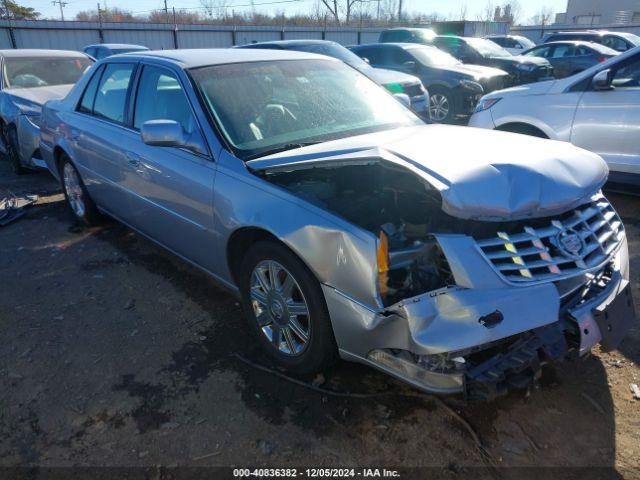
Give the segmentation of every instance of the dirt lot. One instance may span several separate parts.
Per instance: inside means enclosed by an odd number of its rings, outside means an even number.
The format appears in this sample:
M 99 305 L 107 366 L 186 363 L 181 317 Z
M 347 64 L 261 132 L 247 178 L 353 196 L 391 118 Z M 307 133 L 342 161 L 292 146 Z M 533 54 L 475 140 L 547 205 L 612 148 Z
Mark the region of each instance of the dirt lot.
M 474 471 L 472 467 L 517 466 L 602 467 L 580 470 L 585 474 L 599 472 L 599 478 L 640 478 L 640 401 L 632 400 L 629 383 L 640 383 L 640 328 L 636 327 L 618 351 L 546 369 L 539 390 L 514 394 L 489 404 L 465 404 L 460 398 L 443 398 L 460 416 L 454 415 L 441 401 L 417 392 L 371 369 L 343 362 L 327 374 L 322 388 L 342 392 L 377 394 L 366 397 L 325 395 L 249 365 L 236 355 L 260 365 L 269 364 L 251 342 L 237 301 L 199 272 L 114 221 L 95 229 L 82 229 L 71 222 L 57 184 L 44 172 L 15 178 L 5 162 L 0 162 L 0 198 L 7 191 L 42 195 L 26 217 L 0 229 L 0 339 L 0 466 L 261 466 L 435 466 L 452 475 Z M 640 198 L 611 194 L 610 198 L 625 220 L 629 237 L 636 309 L 640 312 Z M 461 419 L 465 419 L 487 450 L 483 455 Z

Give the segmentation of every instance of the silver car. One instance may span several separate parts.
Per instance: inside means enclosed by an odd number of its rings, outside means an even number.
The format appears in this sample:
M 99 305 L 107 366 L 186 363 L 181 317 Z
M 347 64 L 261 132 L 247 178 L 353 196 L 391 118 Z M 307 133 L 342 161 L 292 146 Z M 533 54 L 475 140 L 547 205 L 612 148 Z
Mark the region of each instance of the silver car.
M 599 190 L 607 178 L 606 164 L 596 155 L 564 143 L 468 128 L 424 124 L 382 87 L 338 60 L 312 54 L 279 50 L 229 49 L 164 51 L 110 57 L 96 64 L 64 100 L 50 102 L 44 107 L 41 148 L 51 171 L 59 178 L 74 216 L 88 224 L 99 220 L 99 211 L 113 216 L 211 275 L 241 298 L 248 323 L 257 340 L 279 364 L 302 375 L 319 371 L 339 357 L 373 366 L 429 392 L 463 392 L 470 398 L 488 399 L 512 389 L 525 387 L 538 376 L 541 363 L 584 354 L 600 342 L 605 350 L 615 348 L 632 324 L 626 232 L 617 214 Z
M 559 80 L 527 85 L 491 93 L 483 97 L 469 122 L 469 126 L 523 133 L 539 137 L 565 141 L 599 154 L 607 163 L 611 171 L 610 180 L 615 183 L 624 184 L 625 188 L 640 188 L 640 144 L 638 133 L 640 126 L 640 46 L 599 64 L 578 74 Z
M 25 50 L 0 50 L 0 62 L 2 73 L 0 83 L 0 119 L 2 130 L 2 140 L 0 150 L 8 156 L 14 170 L 18 174 L 25 173 L 27 168 L 46 167 L 39 151 L 39 122 L 42 105 L 47 101 L 64 97 L 93 61 L 85 54 L 71 51 L 23 49 Z

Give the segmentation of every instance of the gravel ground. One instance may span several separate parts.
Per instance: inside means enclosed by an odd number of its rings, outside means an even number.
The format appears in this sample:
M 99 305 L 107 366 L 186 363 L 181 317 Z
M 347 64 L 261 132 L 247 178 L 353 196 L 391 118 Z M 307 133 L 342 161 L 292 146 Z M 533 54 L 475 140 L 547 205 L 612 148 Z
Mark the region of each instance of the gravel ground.
M 367 367 L 342 362 L 316 382 L 324 388 L 342 392 L 378 394 L 367 398 L 323 394 L 251 366 L 242 359 L 263 365 L 269 364 L 250 340 L 238 302 L 204 275 L 115 221 L 89 230 L 72 223 L 56 183 L 44 172 L 17 177 L 0 161 L 0 197 L 7 191 L 40 194 L 39 203 L 28 210 L 28 215 L 0 229 L 0 339 L 0 466 L 62 467 L 67 466 L 154 467 L 161 466 L 368 466 L 439 467 L 452 474 L 476 471 L 473 467 L 512 466 L 585 467 L 586 474 L 601 466 L 604 477 L 631 478 L 640 475 L 640 402 L 631 398 L 630 383 L 640 383 L 640 330 L 637 326 L 614 354 L 595 352 L 590 358 L 546 368 L 539 388 L 527 394 L 517 392 L 488 404 L 466 404 L 458 397 L 435 398 L 420 393 Z M 640 312 L 640 199 L 611 193 L 610 198 L 625 220 L 629 237 L 636 311 Z M 485 448 L 480 450 L 461 419 L 465 419 Z

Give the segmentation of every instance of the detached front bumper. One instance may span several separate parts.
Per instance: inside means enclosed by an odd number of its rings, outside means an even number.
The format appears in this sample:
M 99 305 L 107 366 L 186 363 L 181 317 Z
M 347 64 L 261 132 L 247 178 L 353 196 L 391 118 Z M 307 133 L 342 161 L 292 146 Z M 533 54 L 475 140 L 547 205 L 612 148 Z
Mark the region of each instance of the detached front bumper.
M 17 129 L 19 153 L 22 164 L 29 167 L 36 168 L 48 168 L 42 157 L 39 149 L 40 139 L 40 128 L 26 115 L 20 115 L 17 119 Z
M 490 399 L 513 388 L 524 387 L 534 380 L 545 362 L 560 360 L 570 353 L 585 354 L 596 344 L 608 339 L 606 348 L 615 348 L 631 326 L 635 317 L 628 287 L 628 253 L 625 239 L 609 264 L 611 274 L 606 285 L 586 296 L 575 306 L 568 308 L 561 293 L 553 282 L 524 287 L 508 286 L 501 288 L 446 288 L 410 298 L 381 311 L 374 311 L 329 286 L 323 287 L 340 353 L 343 358 L 371 365 L 407 382 L 422 390 L 433 393 L 463 393 L 472 398 Z

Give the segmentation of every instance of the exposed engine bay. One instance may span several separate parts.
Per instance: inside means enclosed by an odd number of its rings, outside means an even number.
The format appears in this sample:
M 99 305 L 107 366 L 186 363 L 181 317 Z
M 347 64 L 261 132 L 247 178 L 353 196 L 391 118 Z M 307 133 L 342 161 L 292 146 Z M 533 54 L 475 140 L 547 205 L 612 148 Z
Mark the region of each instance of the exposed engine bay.
M 382 262 L 380 293 L 385 306 L 406 298 L 453 284 L 453 279 L 443 254 L 434 238 L 430 234 L 435 231 L 452 231 L 469 223 L 450 216 L 442 211 L 440 194 L 409 171 L 391 163 L 376 162 L 366 165 L 356 165 L 320 167 L 282 172 L 264 172 L 266 179 L 290 191 L 309 202 L 334 213 L 376 235 L 387 251 L 384 259 L 379 258 L 379 268 Z

